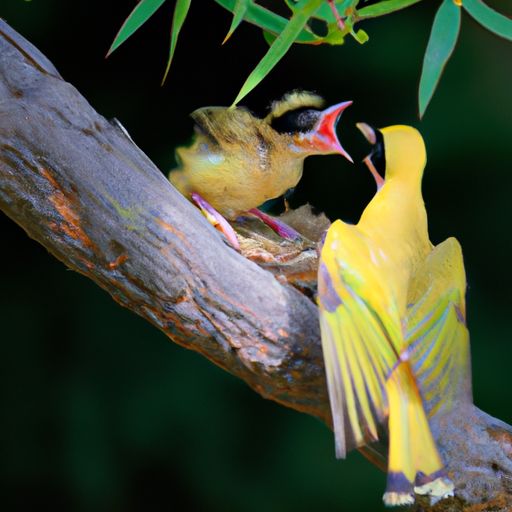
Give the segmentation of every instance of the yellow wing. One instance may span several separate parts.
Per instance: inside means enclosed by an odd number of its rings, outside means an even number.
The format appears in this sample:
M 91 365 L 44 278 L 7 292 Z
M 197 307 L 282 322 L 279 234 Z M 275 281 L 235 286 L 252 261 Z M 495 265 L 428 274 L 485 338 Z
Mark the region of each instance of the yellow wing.
M 408 296 L 407 329 L 406 340 L 413 369 L 423 396 L 425 408 L 430 416 L 450 409 L 456 401 L 472 401 L 471 386 L 469 335 L 465 318 L 465 301 L 466 281 L 461 247 L 455 238 L 449 238 L 435 248 L 415 274 L 412 280 Z
M 318 296 L 322 342 L 336 443 L 336 455 L 343 458 L 347 451 L 355 447 L 367 444 L 378 439 L 378 427 L 387 416 L 386 380 L 399 360 L 397 347 L 403 343 L 398 309 L 384 281 L 388 276 L 379 268 L 371 254 L 371 241 L 355 227 L 336 221 L 329 230 L 321 253 L 318 282 Z
M 384 502 L 390 506 L 413 503 L 413 488 L 417 493 L 444 496 L 453 491 L 453 485 L 445 476 L 441 459 L 432 436 L 412 366 L 408 359 L 415 347 L 406 345 L 403 332 L 404 326 L 398 304 L 400 297 L 395 297 L 396 281 L 401 279 L 400 268 L 393 265 L 389 254 L 384 253 L 356 227 L 347 225 L 337 221 L 329 229 L 321 254 L 318 283 L 318 293 L 322 342 L 336 443 L 336 455 L 343 458 L 347 450 L 379 440 L 379 426 L 387 427 L 389 438 L 388 477 Z M 429 367 L 418 365 L 426 382 L 430 378 Z M 419 323 L 416 333 L 421 335 L 424 324 Z

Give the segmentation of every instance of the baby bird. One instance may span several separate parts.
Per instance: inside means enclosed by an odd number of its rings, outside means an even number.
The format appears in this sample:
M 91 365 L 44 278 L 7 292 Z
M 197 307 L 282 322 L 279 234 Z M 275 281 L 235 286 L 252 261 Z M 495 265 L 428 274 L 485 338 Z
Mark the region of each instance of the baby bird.
M 191 116 L 195 122 L 195 136 L 191 146 L 178 148 L 176 152 L 179 167 L 170 173 L 169 180 L 180 192 L 199 206 L 213 225 L 223 231 L 231 245 L 238 249 L 238 240 L 233 230 L 223 217 L 232 220 L 243 214 L 249 213 L 258 217 L 284 238 L 295 239 L 300 237 L 292 228 L 256 209 L 266 201 L 281 196 L 288 190 L 296 186 L 302 176 L 304 159 L 309 155 L 339 153 L 352 162 L 351 158 L 338 141 L 336 127 L 339 116 L 352 102 L 346 101 L 322 110 L 323 98 L 309 92 L 295 91 L 272 104 L 270 112 L 264 119 L 256 117 L 244 107 L 203 107 L 193 112 Z

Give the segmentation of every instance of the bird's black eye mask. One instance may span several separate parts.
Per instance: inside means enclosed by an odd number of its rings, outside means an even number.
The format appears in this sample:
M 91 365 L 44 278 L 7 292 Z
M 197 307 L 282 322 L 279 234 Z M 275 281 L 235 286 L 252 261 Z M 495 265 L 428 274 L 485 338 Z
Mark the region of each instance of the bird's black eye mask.
M 314 127 L 320 116 L 321 112 L 310 107 L 303 107 L 295 109 L 286 112 L 280 116 L 272 119 L 270 125 L 277 133 L 295 133 L 300 132 L 305 133 L 311 131 Z
M 368 156 L 369 156 L 375 168 L 382 178 L 385 178 L 386 163 L 385 154 L 384 139 L 382 134 L 380 130 L 374 129 L 376 140 L 375 144 L 373 145 L 372 150 Z

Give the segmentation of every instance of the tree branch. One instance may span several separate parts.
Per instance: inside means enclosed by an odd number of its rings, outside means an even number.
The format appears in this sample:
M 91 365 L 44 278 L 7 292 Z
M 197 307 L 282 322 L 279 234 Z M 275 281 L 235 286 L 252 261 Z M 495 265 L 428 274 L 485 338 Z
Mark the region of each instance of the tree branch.
M 45 56 L 0 20 L 0 208 L 64 264 L 94 280 L 119 303 L 147 319 L 176 342 L 199 353 L 243 380 L 261 395 L 330 423 L 316 308 L 312 300 L 225 245 L 196 208 L 183 198 L 121 128 L 99 116 L 77 91 L 63 80 Z M 512 428 L 478 410 L 471 404 L 462 404 L 454 414 L 434 419 L 434 431 L 457 488 L 458 498 L 440 504 L 446 510 L 459 510 L 472 504 L 483 503 L 469 510 L 508 510 L 512 505 Z M 280 269 L 271 264 L 275 273 L 287 273 L 285 265 Z

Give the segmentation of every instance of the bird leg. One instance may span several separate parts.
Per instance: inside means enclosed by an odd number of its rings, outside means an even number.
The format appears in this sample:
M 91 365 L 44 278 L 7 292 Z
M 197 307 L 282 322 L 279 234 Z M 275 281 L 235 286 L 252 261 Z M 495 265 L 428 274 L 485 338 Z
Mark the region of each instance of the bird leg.
M 231 246 L 236 250 L 240 252 L 240 247 L 237 236 L 234 230 L 224 217 L 205 200 L 202 196 L 197 193 L 192 193 L 191 197 L 194 202 L 200 209 L 211 224 L 217 229 L 222 232 Z
M 302 239 L 301 235 L 295 230 L 283 222 L 274 217 L 268 215 L 261 211 L 256 208 L 252 208 L 247 212 L 257 217 L 261 220 L 267 225 L 275 232 L 283 238 L 289 240 L 296 241 Z
M 369 155 L 363 159 L 363 161 L 366 165 L 370 171 L 375 180 L 377 187 L 377 192 L 381 189 L 384 184 L 384 180 L 375 167 Z

